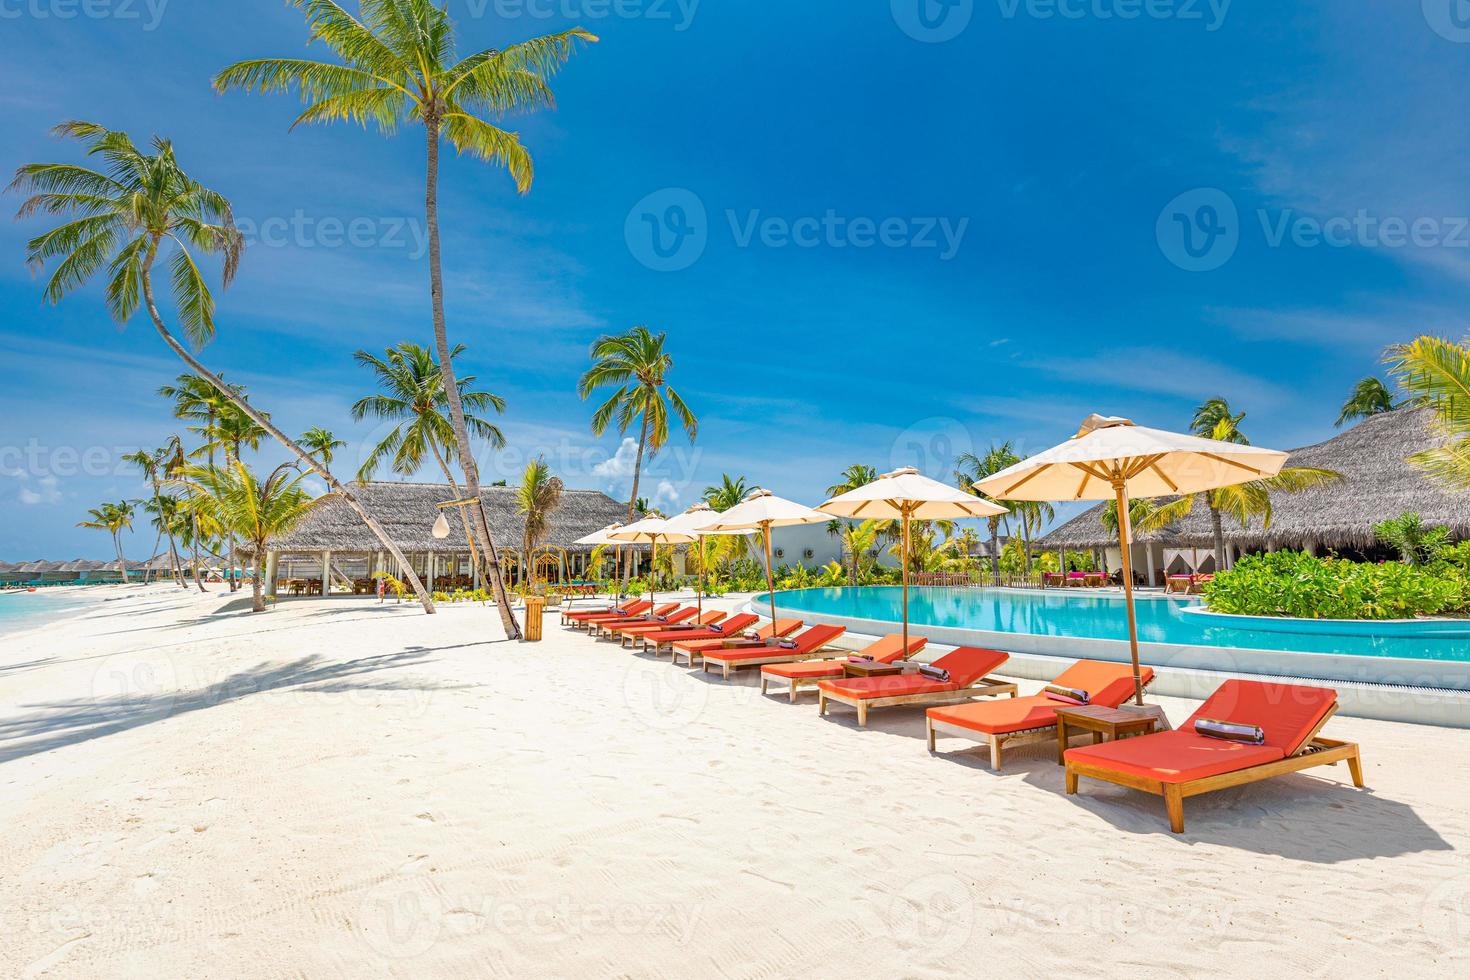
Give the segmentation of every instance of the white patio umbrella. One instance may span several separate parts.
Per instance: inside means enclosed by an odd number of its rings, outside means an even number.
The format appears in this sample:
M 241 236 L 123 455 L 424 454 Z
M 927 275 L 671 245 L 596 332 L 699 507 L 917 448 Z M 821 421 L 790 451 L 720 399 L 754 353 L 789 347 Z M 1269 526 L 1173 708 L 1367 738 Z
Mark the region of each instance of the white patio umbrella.
M 899 520 L 901 524 L 902 611 L 904 650 L 908 650 L 908 601 L 910 524 L 912 520 L 938 520 L 991 517 L 1009 513 L 1008 509 L 923 475 L 912 467 L 893 471 L 870 483 L 832 498 L 816 508 L 833 516 L 849 518 Z
M 657 548 L 660 543 L 667 544 L 689 543 L 698 539 L 692 534 L 671 529 L 667 519 L 658 517 L 649 517 L 611 532 L 609 536 L 615 541 L 649 543 L 652 547 L 652 561 L 649 579 L 649 600 L 653 600 L 656 571 Z
M 1076 500 L 1114 500 L 1117 505 L 1122 568 L 1137 704 L 1143 704 L 1130 550 L 1129 499 L 1196 493 L 1278 475 L 1288 456 L 1283 452 L 1180 434 L 1139 426 L 1128 419 L 1090 415 L 1072 439 L 975 484 L 976 488 L 996 499 L 1043 501 Z
M 610 535 L 615 531 L 623 527 L 622 523 L 615 523 L 574 541 L 573 545 L 598 546 L 615 546 L 615 578 L 616 576 L 616 567 L 621 561 L 621 547 L 624 542 L 613 539 Z
M 710 530 L 708 526 L 722 518 L 721 513 L 716 511 L 706 503 L 700 503 L 691 507 L 684 512 L 666 520 L 667 527 L 672 531 L 694 535 L 697 543 L 702 549 L 703 539 L 710 536 L 733 536 L 755 534 L 754 530 L 747 529 L 743 530 L 717 531 Z M 702 620 L 702 598 L 705 587 L 706 571 L 701 551 L 700 562 L 700 586 L 698 594 L 698 616 Z
M 776 622 L 773 581 L 771 532 L 773 528 L 827 522 L 831 516 L 822 512 L 774 495 L 768 490 L 757 488 L 749 493 L 741 503 L 720 514 L 718 520 L 709 526 L 708 530 L 723 531 L 757 530 L 763 532 L 771 621 Z

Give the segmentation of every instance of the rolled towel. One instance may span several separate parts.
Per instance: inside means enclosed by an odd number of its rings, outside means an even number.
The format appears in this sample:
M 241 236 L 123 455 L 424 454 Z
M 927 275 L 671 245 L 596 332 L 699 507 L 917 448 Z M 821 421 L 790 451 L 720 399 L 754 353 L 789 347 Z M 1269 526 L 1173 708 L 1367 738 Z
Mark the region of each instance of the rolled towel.
M 942 668 L 929 664 L 924 664 L 919 666 L 918 673 L 928 678 L 947 684 L 950 680 L 950 675 L 947 669 Z
M 860 664 L 869 664 L 874 662 L 874 658 L 870 656 L 850 656 L 846 659 L 849 663 Z
M 711 632 L 718 633 L 723 633 L 723 627 L 717 623 L 714 624 L 709 624 L 708 628 Z
M 1087 705 L 1090 701 L 1089 692 L 1079 689 L 1075 689 L 1053 685 L 1047 685 L 1042 692 L 1047 698 L 1065 703 L 1076 705 Z
M 1258 726 L 1241 724 L 1209 719 L 1197 719 L 1194 726 L 1196 734 L 1212 738 L 1259 745 L 1265 742 L 1265 732 Z
M 787 649 L 795 649 L 798 645 L 796 641 L 791 639 L 786 639 L 782 638 L 777 644 L 780 648 Z
M 758 630 L 752 629 L 748 629 L 743 634 L 744 638 L 750 640 L 756 640 L 760 638 Z

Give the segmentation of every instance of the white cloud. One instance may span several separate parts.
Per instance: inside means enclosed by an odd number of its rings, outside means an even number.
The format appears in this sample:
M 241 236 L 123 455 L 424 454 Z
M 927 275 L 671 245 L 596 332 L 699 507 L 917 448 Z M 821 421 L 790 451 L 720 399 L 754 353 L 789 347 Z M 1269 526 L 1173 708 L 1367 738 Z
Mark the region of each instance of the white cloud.
M 592 468 L 593 475 L 606 481 L 608 486 L 611 487 L 622 481 L 631 479 L 637 462 L 638 442 L 630 437 L 625 437 L 615 454 L 605 461 L 595 464 Z
M 43 476 L 36 480 L 36 490 L 25 484 L 28 477 L 23 473 L 18 473 L 19 478 L 22 483 L 18 493 L 18 499 L 21 504 L 26 506 L 49 505 L 60 503 L 62 495 L 58 487 L 58 479 L 53 476 Z M 7 475 L 17 475 L 13 473 Z
M 652 506 L 668 514 L 680 509 L 681 499 L 680 492 L 671 481 L 665 479 L 659 481 L 657 488 L 651 500 Z

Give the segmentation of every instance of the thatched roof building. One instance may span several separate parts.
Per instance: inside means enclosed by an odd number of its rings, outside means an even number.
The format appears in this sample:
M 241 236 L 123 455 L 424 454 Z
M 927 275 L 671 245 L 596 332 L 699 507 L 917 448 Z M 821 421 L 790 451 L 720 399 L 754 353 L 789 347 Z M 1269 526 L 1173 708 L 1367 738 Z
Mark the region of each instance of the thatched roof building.
M 1412 454 L 1444 443 L 1444 437 L 1436 432 L 1430 410 L 1405 408 L 1369 418 L 1327 441 L 1291 452 L 1288 465 L 1332 469 L 1344 479 L 1298 493 L 1273 495 L 1273 523 L 1268 530 L 1258 520 L 1246 529 L 1226 519 L 1225 540 L 1238 549 L 1283 548 L 1366 548 L 1376 543 L 1372 525 L 1410 510 L 1420 513 L 1428 525 L 1449 527 L 1458 538 L 1470 538 L 1470 494 L 1448 491 L 1406 460 Z M 1038 543 L 1043 548 L 1093 549 L 1116 545 L 1117 537 L 1105 529 L 1100 520 L 1103 505 L 1091 508 L 1043 537 Z M 1199 505 L 1189 517 L 1169 528 L 1136 534 L 1137 542 L 1171 548 L 1214 547 L 1209 510 Z
M 450 555 L 466 552 L 464 536 L 455 510 L 446 511 L 453 532 L 444 539 L 433 538 L 432 528 L 439 514 L 438 504 L 456 499 L 449 485 L 389 482 L 351 483 L 349 489 L 405 553 Z M 301 523 L 287 536 L 272 544 L 281 552 L 376 553 L 382 546 L 351 508 L 340 498 L 330 494 L 319 499 Z M 548 534 L 541 545 L 577 552 L 591 551 L 590 547 L 574 545 L 574 541 L 609 525 L 625 521 L 627 507 L 598 490 L 563 490 L 560 505 L 550 518 Z M 525 524 L 517 512 L 515 488 L 484 487 L 481 494 L 497 547 L 519 549 Z

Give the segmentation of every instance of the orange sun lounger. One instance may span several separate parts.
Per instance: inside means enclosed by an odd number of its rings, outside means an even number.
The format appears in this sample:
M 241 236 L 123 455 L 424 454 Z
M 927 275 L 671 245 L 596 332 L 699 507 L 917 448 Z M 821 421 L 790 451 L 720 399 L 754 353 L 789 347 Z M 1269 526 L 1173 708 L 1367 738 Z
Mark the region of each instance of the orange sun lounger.
M 836 701 L 856 708 L 859 726 L 865 725 L 870 708 L 901 705 L 952 703 L 981 696 L 1016 695 L 1016 686 L 986 676 L 1010 658 L 1006 653 L 974 647 L 960 647 L 934 661 L 933 666 L 949 671 L 950 681 L 939 681 L 918 673 L 875 677 L 822 680 L 818 682 L 819 714 L 826 715 L 829 702 Z
M 989 744 L 992 770 L 1000 771 L 1002 745 L 1010 742 L 1055 737 L 1056 709 L 1068 705 L 1039 694 L 1008 699 L 931 708 L 925 713 L 929 752 L 935 752 L 937 735 L 947 735 Z M 1052 683 L 1058 686 L 1088 691 L 1091 705 L 1117 707 L 1134 694 L 1131 664 L 1080 660 L 1064 670 Z M 1141 678 L 1145 687 L 1154 679 L 1152 668 L 1142 667 Z
M 808 659 L 845 632 L 845 627 L 819 624 L 811 627 L 794 639 L 794 646 L 769 645 L 763 642 L 756 646 L 738 647 L 723 646 L 703 650 L 702 666 L 706 673 L 713 667 L 720 667 L 723 679 L 729 679 L 732 670 Z
M 1183 799 L 1208 792 L 1238 786 L 1313 767 L 1346 761 L 1354 786 L 1364 786 L 1358 744 L 1319 737 L 1318 733 L 1338 708 L 1335 690 L 1272 682 L 1231 680 L 1222 685 L 1180 729 L 1101 744 L 1071 748 L 1066 753 L 1066 793 L 1076 794 L 1080 777 L 1084 776 L 1163 796 L 1172 832 L 1184 832 Z M 1194 723 L 1202 718 L 1261 727 L 1266 741 L 1258 745 L 1208 737 L 1195 733 Z
M 726 619 L 722 619 L 704 626 L 688 626 L 671 630 L 641 633 L 633 637 L 632 646 L 642 651 L 652 646 L 656 651 L 677 641 L 691 641 L 709 639 L 720 641 L 733 637 L 758 621 L 758 615 L 742 613 Z
M 573 624 L 574 627 L 586 628 L 590 632 L 594 627 L 609 623 L 624 624 L 630 624 L 638 622 L 653 622 L 655 617 L 661 616 L 666 617 L 672 614 L 679 608 L 677 603 L 670 603 L 651 609 L 644 609 L 640 615 L 607 615 L 599 616 Z
M 700 639 L 682 637 L 671 642 L 672 662 L 677 664 L 681 656 L 691 668 L 697 658 L 702 658 L 706 651 L 724 649 L 730 646 L 747 645 L 751 642 L 738 635 L 739 629 L 728 628 L 725 635 Z M 756 630 L 756 640 L 761 641 L 788 636 L 803 627 L 803 621 L 798 619 L 778 619 L 774 624 L 768 623 Z M 741 630 L 751 625 L 746 623 Z
M 799 690 L 804 686 L 814 686 L 822 679 L 843 677 L 845 659 L 817 660 L 762 666 L 761 693 L 766 694 L 770 683 L 787 683 L 790 702 L 796 702 Z M 927 639 L 920 637 L 910 637 L 907 652 L 903 648 L 903 634 L 889 634 L 854 654 L 870 658 L 880 663 L 889 664 L 911 657 L 921 651 L 927 643 Z
M 684 617 L 679 620 L 671 620 L 665 623 L 618 627 L 613 630 L 619 637 L 621 646 L 628 646 L 630 641 L 636 642 L 640 636 L 661 632 L 669 632 L 668 628 L 681 622 L 688 622 L 697 627 L 704 628 L 714 625 L 725 619 L 728 613 L 718 610 L 707 610 L 696 620 L 691 620 L 697 610 L 692 610 L 689 617 Z
M 648 615 L 614 620 L 601 620 L 590 623 L 588 629 L 590 634 L 600 636 L 610 636 L 623 629 L 644 626 L 662 627 L 682 622 L 695 616 L 697 611 L 695 607 L 678 608 L 676 604 L 673 609 L 665 611 L 667 607 L 661 607 Z
M 562 625 L 585 623 L 590 620 L 611 616 L 615 618 L 637 615 L 652 608 L 652 603 L 644 599 L 619 606 L 614 606 L 601 609 L 575 611 L 562 611 Z

